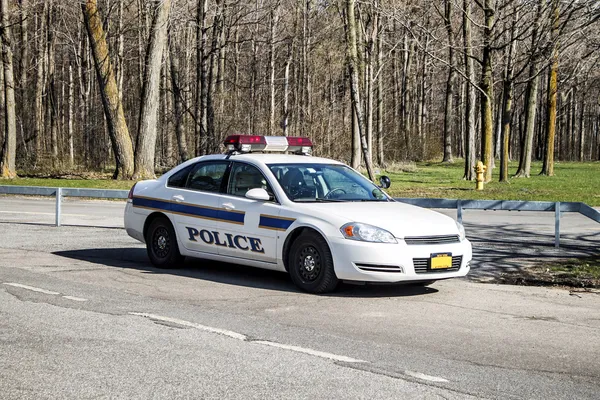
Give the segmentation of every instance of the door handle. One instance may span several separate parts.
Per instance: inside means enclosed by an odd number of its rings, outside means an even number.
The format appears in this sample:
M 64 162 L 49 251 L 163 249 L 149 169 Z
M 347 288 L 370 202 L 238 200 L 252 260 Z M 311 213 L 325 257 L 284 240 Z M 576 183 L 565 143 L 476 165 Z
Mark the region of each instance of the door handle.
M 172 196 L 172 198 L 174 201 L 179 203 L 184 201 L 184 197 L 180 195 L 176 195 Z
M 235 209 L 235 206 L 231 203 L 223 203 L 222 206 L 224 208 L 227 210 L 231 210 Z

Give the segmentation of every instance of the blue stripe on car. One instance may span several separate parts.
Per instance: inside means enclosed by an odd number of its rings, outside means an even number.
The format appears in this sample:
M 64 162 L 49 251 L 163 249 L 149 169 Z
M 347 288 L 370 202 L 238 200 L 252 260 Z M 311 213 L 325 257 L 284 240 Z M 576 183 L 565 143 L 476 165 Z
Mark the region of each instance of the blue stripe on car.
M 167 211 L 185 215 L 207 219 L 217 220 L 234 223 L 243 224 L 244 222 L 245 213 L 241 212 L 235 212 L 217 209 L 209 207 L 205 207 L 193 205 L 176 203 L 157 199 L 138 197 L 133 197 L 133 207 L 141 207 Z
M 293 223 L 296 219 L 282 218 L 272 216 L 260 215 L 259 226 L 261 228 L 280 230 L 287 230 Z

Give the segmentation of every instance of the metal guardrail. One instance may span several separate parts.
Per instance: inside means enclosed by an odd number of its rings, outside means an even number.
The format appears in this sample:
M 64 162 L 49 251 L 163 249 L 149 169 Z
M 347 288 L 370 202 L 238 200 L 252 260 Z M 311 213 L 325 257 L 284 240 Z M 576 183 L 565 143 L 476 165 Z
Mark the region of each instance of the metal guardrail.
M 0 186 L 0 194 L 28 195 L 41 196 L 55 196 L 56 200 L 55 213 L 55 226 L 61 226 L 61 219 L 62 197 L 80 197 L 106 199 L 127 199 L 129 191 L 127 190 L 101 189 L 71 188 L 40 187 L 28 186 Z
M 560 222 L 561 214 L 565 212 L 577 212 L 599 223 L 600 223 L 600 212 L 584 203 L 578 202 L 564 202 L 530 201 L 496 200 L 463 200 L 441 199 L 409 198 L 396 198 L 395 200 L 409 204 L 415 205 L 426 208 L 449 209 L 457 209 L 457 220 L 462 223 L 463 210 L 469 209 L 490 210 L 521 211 L 542 211 L 555 213 L 555 247 L 560 247 Z
M 578 202 L 517 201 L 507 200 L 464 200 L 420 198 L 396 198 L 397 201 L 426 208 L 457 209 L 457 220 L 462 223 L 463 211 L 468 209 L 491 210 L 520 211 L 539 211 L 555 213 L 555 246 L 560 247 L 560 222 L 561 214 L 565 212 L 577 212 L 595 221 L 600 223 L 600 212 L 584 203 Z M 22 186 L 0 186 L 0 194 L 30 195 L 43 196 L 56 196 L 55 226 L 60 226 L 62 197 L 79 197 L 109 199 L 126 199 L 128 195 L 128 190 L 100 189 L 67 188 Z

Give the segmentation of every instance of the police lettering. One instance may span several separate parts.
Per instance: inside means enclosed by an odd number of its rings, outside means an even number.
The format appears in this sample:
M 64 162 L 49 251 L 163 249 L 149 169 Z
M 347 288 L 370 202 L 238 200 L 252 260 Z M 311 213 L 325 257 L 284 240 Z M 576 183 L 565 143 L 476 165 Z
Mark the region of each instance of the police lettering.
M 239 249 L 245 251 L 249 251 L 259 253 L 264 253 L 261 240 L 259 238 L 249 237 L 241 235 L 233 235 L 229 233 L 223 234 L 217 231 L 202 230 L 198 231 L 197 229 L 190 227 L 186 227 L 190 241 L 198 242 L 197 238 L 200 238 L 204 243 L 219 246 Z

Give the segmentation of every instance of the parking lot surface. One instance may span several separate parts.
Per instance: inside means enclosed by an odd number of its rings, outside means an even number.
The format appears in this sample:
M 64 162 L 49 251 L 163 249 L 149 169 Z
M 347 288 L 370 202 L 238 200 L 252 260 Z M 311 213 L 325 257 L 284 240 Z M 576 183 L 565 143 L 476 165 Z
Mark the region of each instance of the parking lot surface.
M 52 201 L 1 197 L 0 204 L 0 391 L 3 398 L 348 398 L 597 398 L 600 391 L 600 295 L 552 288 L 506 286 L 480 283 L 502 270 L 520 268 L 539 260 L 597 253 L 600 242 L 598 227 L 579 216 L 567 215 L 563 220 L 563 248 L 553 248 L 553 213 L 465 212 L 464 220 L 469 238 L 473 241 L 476 261 L 470 278 L 438 282 L 431 287 L 343 285 L 338 292 L 323 297 L 298 292 L 286 274 L 200 260 L 188 260 L 182 268 L 165 271 L 151 267 L 142 244 L 128 237 L 121 228 L 123 202 L 68 201 L 63 211 L 65 227 L 53 228 Z

